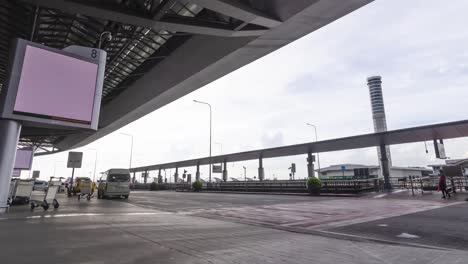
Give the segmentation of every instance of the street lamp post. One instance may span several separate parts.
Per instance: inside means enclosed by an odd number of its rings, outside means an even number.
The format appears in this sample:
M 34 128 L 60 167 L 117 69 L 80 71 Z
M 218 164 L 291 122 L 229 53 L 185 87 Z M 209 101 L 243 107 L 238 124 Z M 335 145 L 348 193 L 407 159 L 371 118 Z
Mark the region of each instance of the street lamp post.
M 108 41 L 112 40 L 112 33 L 109 31 L 105 31 L 101 33 L 99 39 L 98 48 L 101 49 L 102 41 L 103 36 L 106 35 L 107 35 L 107 39 Z
M 98 153 L 97 149 L 91 148 L 88 149 L 91 150 L 95 151 L 95 156 L 94 167 L 93 182 L 94 182 L 96 177 L 96 173 L 97 159 Z
M 193 102 L 207 105 L 209 107 L 210 121 L 210 127 L 209 146 L 209 182 L 213 181 L 212 180 L 211 178 L 212 170 L 212 109 L 210 104 L 208 103 L 196 100 L 193 100 Z
M 132 164 L 133 147 L 133 135 L 124 133 L 120 133 L 123 135 L 129 136 L 131 139 L 130 157 L 129 168 L 131 168 Z
M 317 142 L 318 140 L 317 127 L 314 125 L 310 123 L 306 123 L 306 125 L 311 126 L 314 128 L 315 134 L 315 141 Z M 317 151 L 317 155 L 318 169 L 320 175 L 321 172 L 320 161 L 320 157 L 318 152 Z
M 244 181 L 246 181 L 246 168 L 247 167 L 243 166 L 244 172 Z

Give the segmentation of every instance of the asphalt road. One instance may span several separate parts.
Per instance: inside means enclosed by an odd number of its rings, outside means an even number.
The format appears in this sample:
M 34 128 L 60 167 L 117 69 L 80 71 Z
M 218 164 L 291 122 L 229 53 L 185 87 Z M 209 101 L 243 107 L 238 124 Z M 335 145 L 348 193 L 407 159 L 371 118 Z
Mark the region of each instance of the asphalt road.
M 141 206 L 160 210 L 171 211 L 179 211 L 199 209 L 227 208 L 231 207 L 250 206 L 255 206 L 270 205 L 282 203 L 291 203 L 317 201 L 326 201 L 336 199 L 335 197 L 314 197 L 307 195 L 279 195 L 257 194 L 214 193 L 204 193 L 161 191 L 156 192 L 142 191 L 133 191 L 128 202 Z
M 418 209 L 420 213 L 434 214 L 434 218 L 449 215 L 461 223 L 465 220 L 466 205 L 447 202 L 407 199 L 341 198 L 271 195 L 188 193 L 162 192 L 134 192 L 128 200 L 103 200 L 79 201 L 75 198 L 70 199 L 60 195 L 59 200 L 61 204 L 58 210 L 43 211 L 38 207 L 33 213 L 25 206 L 13 207 L 9 214 L 0 215 L 0 263 L 72 263 L 139 263 L 348 263 L 464 263 L 468 257 L 468 250 L 448 250 L 423 247 L 354 240 L 343 237 L 330 238 L 325 236 L 282 230 L 274 227 L 288 224 L 285 220 L 301 223 L 307 217 L 316 217 L 311 226 L 299 227 L 305 231 L 319 223 L 328 215 L 328 221 L 333 222 L 338 212 L 343 211 L 340 216 L 346 219 L 338 222 L 345 225 L 351 221 L 346 217 L 352 211 L 367 222 L 366 214 L 381 214 L 385 220 L 390 220 L 383 211 L 399 209 L 406 212 Z M 453 237 L 464 230 L 453 231 L 451 224 L 445 231 Z M 443 237 L 439 242 L 444 245 L 449 245 Z M 248 219 L 241 217 L 250 212 Z M 412 216 L 407 214 L 395 218 Z M 239 221 L 231 221 L 234 217 Z
M 351 225 L 330 229 L 330 231 L 341 233 L 375 238 L 400 242 L 406 242 L 464 250 L 468 250 L 468 202 L 463 203 L 437 209 L 420 212 L 363 223 Z

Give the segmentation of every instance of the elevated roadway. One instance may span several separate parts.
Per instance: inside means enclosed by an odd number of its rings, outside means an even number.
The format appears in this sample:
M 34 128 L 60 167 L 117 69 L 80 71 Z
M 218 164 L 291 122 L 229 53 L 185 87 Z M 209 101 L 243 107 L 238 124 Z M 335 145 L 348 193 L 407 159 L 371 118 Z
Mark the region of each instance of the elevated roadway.
M 424 126 L 402 129 L 378 133 L 374 133 L 321 141 L 271 148 L 248 151 L 216 156 L 211 157 L 211 163 L 237 162 L 240 161 L 298 155 L 345 150 L 356 149 L 378 146 L 384 146 L 435 140 L 440 139 L 450 139 L 468 136 L 468 119 L 461 121 L 436 124 Z M 139 167 L 131 168 L 131 172 L 139 172 L 152 171 L 164 169 L 178 168 L 205 165 L 210 164 L 210 157 L 203 157 L 201 158 Z

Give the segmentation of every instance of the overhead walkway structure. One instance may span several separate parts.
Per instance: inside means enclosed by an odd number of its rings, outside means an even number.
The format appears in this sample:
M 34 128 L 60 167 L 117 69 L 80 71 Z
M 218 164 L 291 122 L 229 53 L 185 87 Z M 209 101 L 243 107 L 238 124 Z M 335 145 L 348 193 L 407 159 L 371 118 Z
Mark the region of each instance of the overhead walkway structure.
M 321 141 L 272 148 L 262 149 L 229 154 L 201 158 L 146 166 L 131 168 L 131 173 L 154 171 L 159 171 L 159 176 L 162 170 L 176 168 L 174 169 L 197 166 L 197 179 L 199 179 L 199 170 L 200 166 L 210 164 L 210 159 L 212 164 L 219 163 L 223 163 L 225 167 L 227 162 L 236 162 L 250 160 L 259 160 L 259 180 L 263 180 L 263 159 L 268 158 L 273 158 L 307 154 L 309 166 L 311 162 L 310 156 L 314 153 L 318 153 L 374 147 L 376 146 L 383 148 L 390 145 L 395 145 L 409 143 L 466 137 L 468 136 L 468 119 L 461 121 L 436 124 L 410 128 L 354 136 Z M 382 155 L 382 161 L 386 165 L 383 171 L 386 187 L 391 188 L 390 184 L 389 173 L 388 160 L 385 155 Z M 311 173 L 309 169 L 309 177 Z
M 53 153 L 86 145 L 229 73 L 266 55 L 368 4 L 373 0 L 303 0 L 299 1 L 283 0 L 125 0 L 105 0 L 101 1 L 83 0 L 0 0 L 0 94 L 5 81 L 11 40 L 15 38 L 22 38 L 59 49 L 72 45 L 101 48 L 107 52 L 107 62 L 98 131 L 81 132 L 23 126 L 19 143 L 24 146 L 33 146 L 45 153 Z M 108 32 L 112 33 L 112 38 L 108 38 Z

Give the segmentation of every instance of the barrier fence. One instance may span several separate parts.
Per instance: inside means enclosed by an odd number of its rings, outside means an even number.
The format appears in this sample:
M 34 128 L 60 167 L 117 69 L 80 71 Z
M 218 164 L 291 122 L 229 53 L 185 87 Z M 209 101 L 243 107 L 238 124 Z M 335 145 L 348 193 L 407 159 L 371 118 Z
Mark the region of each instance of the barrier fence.
M 305 180 L 277 180 L 275 181 L 247 181 L 225 182 L 219 182 L 205 183 L 201 191 L 214 192 L 263 192 L 286 193 L 307 193 L 308 191 Z M 371 179 L 372 180 L 322 180 L 323 187 L 322 185 L 321 193 L 359 193 L 373 191 L 375 190 L 376 181 Z M 191 185 L 186 183 L 178 183 L 176 190 L 179 191 L 187 191 L 191 190 Z
M 429 177 L 409 176 L 411 177 L 399 178 L 398 179 L 392 178 L 391 181 L 392 187 L 398 189 L 409 189 L 422 192 L 427 191 L 435 191 L 438 189 L 439 181 L 439 177 Z M 468 179 L 464 176 L 456 176 L 454 177 L 446 177 L 447 188 L 452 190 L 459 191 L 466 191 L 468 187 Z
M 272 181 L 243 181 L 221 182 L 205 182 L 201 191 L 210 192 L 243 192 L 288 193 L 307 193 L 308 191 L 305 180 L 276 180 Z M 337 180 L 327 179 L 322 181 L 321 193 L 338 194 L 355 194 L 383 190 L 383 179 Z M 427 191 L 434 191 L 438 189 L 438 177 L 423 177 L 412 176 L 403 178 L 391 178 L 391 184 L 394 189 L 406 189 L 411 190 L 415 193 Z M 168 183 L 154 184 L 152 188 L 150 184 L 144 184 L 140 183 L 132 185 L 132 189 L 137 190 L 164 190 L 187 191 L 192 191 L 192 184 L 187 182 L 180 183 Z M 456 191 L 468 190 L 468 182 L 466 177 L 461 176 L 457 177 L 447 177 L 447 188 Z

